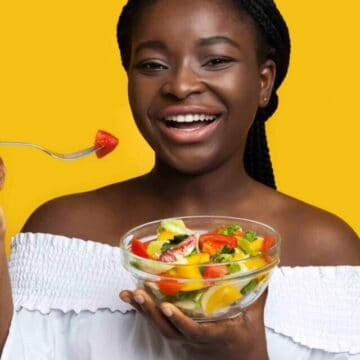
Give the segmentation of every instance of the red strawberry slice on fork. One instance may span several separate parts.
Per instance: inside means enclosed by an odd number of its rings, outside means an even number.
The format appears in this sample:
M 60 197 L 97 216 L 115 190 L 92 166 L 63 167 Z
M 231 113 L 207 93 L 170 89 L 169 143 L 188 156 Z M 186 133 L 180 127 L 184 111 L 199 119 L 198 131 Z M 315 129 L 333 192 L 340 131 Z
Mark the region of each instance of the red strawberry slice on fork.
M 101 149 L 96 152 L 96 155 L 99 159 L 103 157 L 115 149 L 118 144 L 118 138 L 117 138 L 111 134 L 103 130 L 98 130 L 96 134 L 95 143 L 95 147 L 102 147 Z

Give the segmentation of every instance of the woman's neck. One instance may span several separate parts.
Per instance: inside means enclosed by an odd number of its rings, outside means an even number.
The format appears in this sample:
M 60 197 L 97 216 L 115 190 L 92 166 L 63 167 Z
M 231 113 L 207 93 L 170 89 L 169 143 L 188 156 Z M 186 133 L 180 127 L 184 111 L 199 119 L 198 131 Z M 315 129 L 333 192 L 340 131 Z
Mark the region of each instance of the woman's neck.
M 224 207 L 230 207 L 234 200 L 246 199 L 249 193 L 250 187 L 253 182 L 246 173 L 244 169 L 241 161 L 229 161 L 224 163 L 213 170 L 197 174 L 187 174 L 181 173 L 165 164 L 157 159 L 153 170 L 148 174 L 147 179 L 159 200 L 172 203 L 176 201 L 176 208 L 185 213 L 200 213 L 206 211 L 217 211 Z

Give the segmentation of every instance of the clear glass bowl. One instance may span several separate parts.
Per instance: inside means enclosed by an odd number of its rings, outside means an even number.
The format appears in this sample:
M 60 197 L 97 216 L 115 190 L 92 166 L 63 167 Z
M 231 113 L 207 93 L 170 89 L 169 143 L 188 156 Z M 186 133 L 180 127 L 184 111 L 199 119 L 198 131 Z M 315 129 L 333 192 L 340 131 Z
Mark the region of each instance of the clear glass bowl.
M 190 264 L 166 263 L 137 256 L 131 252 L 131 241 L 137 239 L 144 243 L 156 239 L 157 233 L 161 220 L 150 222 L 136 227 L 127 232 L 121 239 L 120 246 L 122 250 L 124 267 L 138 280 L 138 287 L 144 288 L 158 303 L 169 302 L 176 306 L 185 314 L 195 320 L 201 322 L 232 318 L 238 316 L 242 310 L 257 300 L 267 287 L 273 269 L 279 263 L 280 251 L 280 236 L 278 232 L 268 225 L 255 221 L 242 218 L 218 216 L 187 216 L 175 218 L 183 220 L 187 228 L 198 234 L 204 234 L 225 225 L 237 224 L 241 226 L 244 231 L 256 231 L 258 236 L 271 236 L 275 239 L 275 243 L 269 250 L 242 259 L 225 263 L 212 263 Z M 202 274 L 206 273 L 206 268 L 211 267 L 212 273 L 216 273 L 216 268 L 225 266 L 233 271 L 221 277 L 211 278 L 203 278 Z

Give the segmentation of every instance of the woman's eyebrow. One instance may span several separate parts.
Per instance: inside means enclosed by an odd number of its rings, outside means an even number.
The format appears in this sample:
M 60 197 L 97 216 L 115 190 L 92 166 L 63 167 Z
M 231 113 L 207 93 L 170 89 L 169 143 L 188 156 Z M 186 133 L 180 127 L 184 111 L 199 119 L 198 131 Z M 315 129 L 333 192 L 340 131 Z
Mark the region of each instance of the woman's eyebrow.
M 196 46 L 197 47 L 204 47 L 213 45 L 218 44 L 228 44 L 238 49 L 241 49 L 241 46 L 236 42 L 230 38 L 225 36 L 211 36 L 213 37 L 202 38 L 197 41 Z M 161 41 L 157 40 L 147 40 L 142 42 L 137 46 L 135 50 L 135 55 L 139 52 L 144 49 L 163 50 L 167 50 L 167 47 L 165 43 Z
M 201 38 L 197 43 L 197 47 L 203 47 L 217 44 L 222 43 L 228 44 L 239 49 L 241 49 L 241 46 L 236 42 L 230 38 L 229 38 L 225 36 L 211 36 L 213 37 Z
M 142 42 L 136 47 L 135 52 L 136 53 L 137 53 L 144 49 L 164 50 L 168 49 L 167 48 L 167 47 L 163 42 L 156 40 L 148 40 Z

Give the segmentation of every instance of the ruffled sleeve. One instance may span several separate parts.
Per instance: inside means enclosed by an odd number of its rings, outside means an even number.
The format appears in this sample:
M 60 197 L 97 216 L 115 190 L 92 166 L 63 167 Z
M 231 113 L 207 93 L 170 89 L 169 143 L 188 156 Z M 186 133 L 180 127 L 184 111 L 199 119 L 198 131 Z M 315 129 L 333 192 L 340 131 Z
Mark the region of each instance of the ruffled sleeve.
M 318 349 L 328 353 L 359 354 L 360 358 L 360 267 L 342 266 L 332 267 L 282 267 L 275 270 L 270 281 L 267 301 L 265 309 L 265 326 L 274 332 L 290 339 L 295 343 L 311 349 Z
M 131 306 L 120 301 L 118 296 L 120 289 L 130 289 L 135 288 L 135 281 L 122 266 L 120 249 L 91 241 L 87 241 L 56 235 L 46 234 L 21 233 L 13 238 L 11 255 L 9 265 L 15 309 L 24 308 L 31 310 L 37 310 L 43 313 L 49 313 L 52 308 L 66 312 L 71 310 L 77 313 L 85 310 L 94 312 L 98 309 L 107 308 L 112 311 L 120 311 L 124 313 L 131 310 Z
M 57 360 L 101 359 L 114 360 L 122 359 L 141 360 L 162 360 L 185 359 L 184 350 L 176 344 L 166 340 L 159 331 L 155 331 L 151 324 L 146 318 L 132 310 L 131 306 L 121 301 L 118 296 L 120 290 L 135 288 L 135 281 L 122 266 L 120 249 L 91 241 L 48 234 L 21 233 L 12 239 L 12 251 L 9 263 L 9 269 L 13 293 L 14 313 L 8 337 L 0 360 Z

